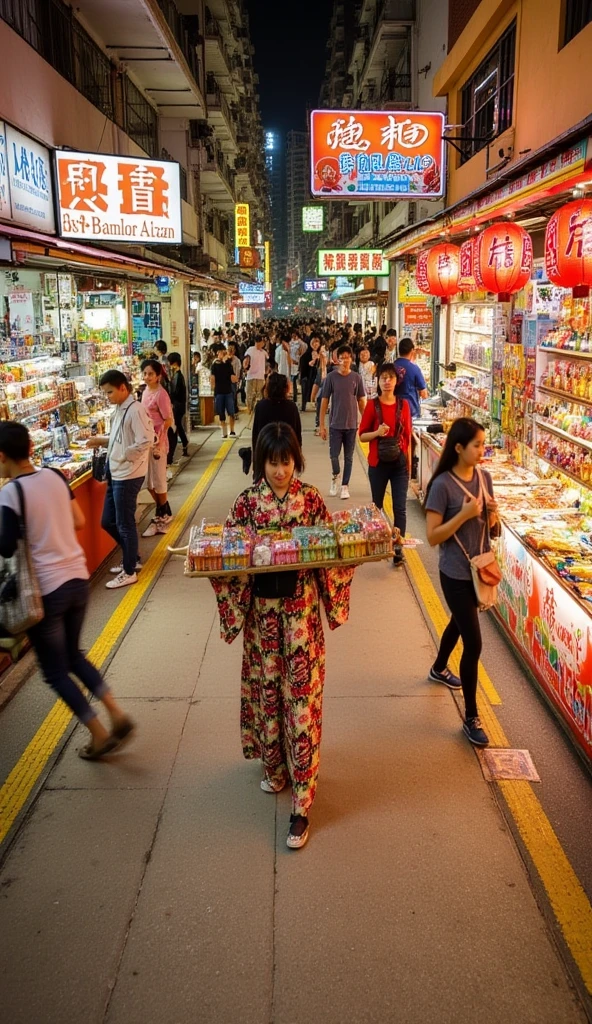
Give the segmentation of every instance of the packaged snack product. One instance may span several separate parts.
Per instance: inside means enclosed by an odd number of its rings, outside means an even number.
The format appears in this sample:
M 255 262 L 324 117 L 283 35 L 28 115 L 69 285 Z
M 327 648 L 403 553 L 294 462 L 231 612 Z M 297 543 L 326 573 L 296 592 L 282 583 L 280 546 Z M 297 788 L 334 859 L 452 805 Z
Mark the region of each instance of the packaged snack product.
M 190 534 L 187 555 L 187 571 L 210 571 L 223 569 L 222 548 L 222 536 L 204 536 L 200 531 L 200 527 L 192 527 Z
M 337 544 L 334 530 L 327 526 L 316 526 L 314 527 L 295 527 L 292 532 L 292 536 L 298 542 L 300 550 L 300 561 L 305 562 L 317 562 L 337 558 Z
M 251 550 L 252 546 L 250 534 L 245 530 L 237 527 L 235 528 L 225 528 L 223 533 L 222 542 L 222 556 L 223 568 L 228 570 L 235 569 L 239 570 L 248 568 L 251 563 Z
M 300 559 L 300 552 L 299 545 L 296 539 L 292 537 L 288 539 L 275 539 L 271 541 L 271 561 L 273 565 L 288 564 L 297 564 Z

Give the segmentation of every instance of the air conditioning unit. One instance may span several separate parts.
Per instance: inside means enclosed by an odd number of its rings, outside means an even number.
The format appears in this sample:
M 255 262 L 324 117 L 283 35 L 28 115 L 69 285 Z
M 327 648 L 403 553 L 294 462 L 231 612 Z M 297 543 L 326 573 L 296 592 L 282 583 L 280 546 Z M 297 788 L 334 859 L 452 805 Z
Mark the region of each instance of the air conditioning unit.
M 489 178 L 495 175 L 514 159 L 514 144 L 515 130 L 513 127 L 508 129 L 493 140 L 487 145 L 486 160 L 486 177 Z

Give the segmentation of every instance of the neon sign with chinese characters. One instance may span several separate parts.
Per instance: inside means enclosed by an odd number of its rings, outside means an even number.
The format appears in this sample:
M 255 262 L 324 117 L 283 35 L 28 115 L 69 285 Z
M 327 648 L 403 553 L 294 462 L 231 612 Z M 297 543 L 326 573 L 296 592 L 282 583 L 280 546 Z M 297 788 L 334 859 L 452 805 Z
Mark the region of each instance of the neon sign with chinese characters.
M 445 181 L 444 166 L 443 114 L 412 111 L 372 111 L 316 110 L 311 113 L 311 192 L 314 197 L 332 198 L 389 199 L 440 198 L 443 194 Z
M 181 243 L 183 239 L 182 230 L 179 164 L 148 159 L 81 153 L 69 151 L 60 151 L 55 153 L 58 194 L 59 232 L 62 237 L 82 239 L 119 241 L 134 243 Z
M 250 247 L 250 212 L 248 203 L 239 203 L 235 205 L 235 244 L 237 248 Z
M 317 269 L 319 277 L 333 276 L 337 274 L 343 274 L 349 276 L 389 276 L 389 263 L 384 257 L 382 250 L 355 249 L 327 250 L 323 249 L 318 251 L 318 265 Z

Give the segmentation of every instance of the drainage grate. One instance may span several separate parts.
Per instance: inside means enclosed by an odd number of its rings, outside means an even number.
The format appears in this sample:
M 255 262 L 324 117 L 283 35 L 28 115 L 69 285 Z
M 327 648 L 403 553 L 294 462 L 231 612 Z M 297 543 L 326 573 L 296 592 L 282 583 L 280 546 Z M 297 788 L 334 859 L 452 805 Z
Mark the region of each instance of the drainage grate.
M 487 781 L 506 780 L 518 780 L 534 782 L 541 782 L 540 778 L 535 768 L 529 751 L 523 750 L 499 748 L 480 750 L 480 757 L 481 765 L 484 776 Z

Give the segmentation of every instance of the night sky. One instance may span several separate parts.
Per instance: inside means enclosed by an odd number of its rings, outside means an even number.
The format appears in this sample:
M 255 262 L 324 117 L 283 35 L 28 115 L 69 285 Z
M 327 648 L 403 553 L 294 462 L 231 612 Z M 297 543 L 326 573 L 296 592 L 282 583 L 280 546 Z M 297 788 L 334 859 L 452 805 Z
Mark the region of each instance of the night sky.
M 313 109 L 317 104 L 328 52 L 326 46 L 329 36 L 329 26 L 334 0 L 257 0 L 246 0 L 250 23 L 250 36 L 255 48 L 254 69 L 259 76 L 260 104 L 264 128 L 286 132 L 291 129 L 306 130 L 306 109 Z

